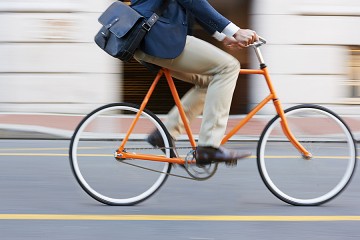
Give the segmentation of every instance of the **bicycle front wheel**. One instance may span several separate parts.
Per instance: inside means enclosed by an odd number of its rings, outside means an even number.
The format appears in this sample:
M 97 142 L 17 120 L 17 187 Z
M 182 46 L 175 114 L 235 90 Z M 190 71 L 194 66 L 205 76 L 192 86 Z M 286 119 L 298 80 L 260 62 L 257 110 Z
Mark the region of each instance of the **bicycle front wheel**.
M 81 187 L 93 198 L 105 204 L 112 205 L 133 205 L 141 202 L 153 195 L 163 184 L 166 180 L 171 169 L 171 164 L 166 162 L 158 162 L 134 159 L 118 159 L 114 157 L 114 153 L 118 149 L 136 114 L 140 110 L 137 105 L 125 103 L 111 104 L 98 108 L 84 118 L 77 128 L 71 140 L 70 149 L 70 162 L 73 173 Z M 158 129 L 164 142 L 165 147 L 171 147 L 167 131 L 162 123 L 154 114 L 147 110 L 144 110 L 141 115 L 130 136 L 125 146 L 125 151 L 146 154 L 165 155 L 161 150 L 150 145 L 146 140 L 147 136 L 156 129 Z M 171 152 L 167 148 L 164 152 L 168 158 Z
M 333 112 L 325 108 L 314 105 L 300 105 L 291 108 L 285 111 L 285 115 L 292 133 L 299 142 L 312 154 L 312 158 L 308 160 L 304 159 L 302 156 L 285 135 L 282 129 L 280 116 L 274 117 L 265 128 L 260 139 L 257 150 L 257 157 L 258 169 L 263 180 L 268 189 L 278 198 L 290 204 L 295 205 L 307 206 L 318 205 L 325 203 L 339 195 L 346 187 L 352 178 L 356 164 L 356 145 L 350 130 L 341 118 Z

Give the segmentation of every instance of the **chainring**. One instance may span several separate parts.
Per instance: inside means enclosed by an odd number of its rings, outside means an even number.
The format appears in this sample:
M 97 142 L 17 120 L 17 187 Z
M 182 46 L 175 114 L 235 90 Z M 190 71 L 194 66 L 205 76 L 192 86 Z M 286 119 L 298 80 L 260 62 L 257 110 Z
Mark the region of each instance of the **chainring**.
M 218 167 L 218 163 L 215 163 L 202 166 L 198 166 L 194 163 L 192 162 L 195 162 L 195 150 L 191 150 L 187 155 L 185 159 L 185 163 L 184 166 L 187 173 L 192 177 L 197 180 L 202 181 L 206 180 L 212 177 L 216 172 Z

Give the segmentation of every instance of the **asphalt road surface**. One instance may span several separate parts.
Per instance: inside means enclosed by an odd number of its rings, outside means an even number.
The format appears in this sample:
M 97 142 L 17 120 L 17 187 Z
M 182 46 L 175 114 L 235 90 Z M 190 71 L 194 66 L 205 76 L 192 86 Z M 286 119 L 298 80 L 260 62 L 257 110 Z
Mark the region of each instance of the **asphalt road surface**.
M 360 239 L 360 180 L 359 171 L 356 171 L 353 180 L 345 191 L 331 202 L 318 207 L 297 207 L 286 204 L 275 197 L 268 191 L 260 178 L 254 158 L 242 160 L 236 168 L 221 167 L 213 178 L 202 182 L 170 177 L 163 187 L 153 196 L 139 205 L 127 207 L 117 207 L 104 205 L 94 200 L 81 189 L 72 174 L 68 158 L 69 141 L 63 140 L 0 140 L 0 239 L 10 240 L 19 239 L 49 239 L 53 240 L 68 239 L 99 239 L 103 240 L 112 239 L 170 239 L 174 240 L 187 239 L 197 240 L 216 239 L 327 239 Z M 254 152 L 257 144 L 249 142 L 246 147 Z M 183 170 L 178 167 L 172 172 L 179 173 Z

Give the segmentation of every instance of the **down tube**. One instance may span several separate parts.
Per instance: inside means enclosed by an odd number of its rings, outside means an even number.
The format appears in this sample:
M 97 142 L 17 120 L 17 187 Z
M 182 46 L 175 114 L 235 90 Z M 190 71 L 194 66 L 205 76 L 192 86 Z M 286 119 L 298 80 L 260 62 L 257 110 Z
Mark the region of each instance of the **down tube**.
M 232 128 L 228 134 L 223 138 L 221 144 L 225 144 L 228 140 L 240 130 L 252 117 L 266 105 L 269 101 L 273 99 L 273 95 L 269 94 L 266 98 L 261 101 L 250 113 L 248 113 L 246 117 L 239 122 L 236 126 Z M 262 69 L 241 69 L 239 74 L 246 75 L 263 75 L 265 78 L 265 71 Z
M 239 122 L 236 126 L 232 128 L 228 134 L 223 138 L 221 144 L 225 144 L 228 140 L 240 130 L 252 117 L 266 105 L 269 101 L 273 99 L 273 95 L 271 94 L 264 99 L 249 113 L 248 113 L 246 117 Z M 265 77 L 264 75 L 265 73 L 263 69 L 241 69 L 240 72 L 240 74 L 245 75 L 262 75 Z

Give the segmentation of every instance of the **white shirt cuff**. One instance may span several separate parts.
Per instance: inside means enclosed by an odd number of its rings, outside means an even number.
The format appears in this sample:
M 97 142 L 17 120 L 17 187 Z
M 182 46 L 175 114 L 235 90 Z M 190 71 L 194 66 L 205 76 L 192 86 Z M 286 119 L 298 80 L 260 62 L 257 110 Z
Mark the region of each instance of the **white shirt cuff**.
M 211 36 L 213 37 L 217 40 L 219 41 L 223 41 L 225 39 L 226 35 L 217 31 Z
M 233 23 L 231 21 L 225 28 L 222 32 L 224 34 L 229 37 L 232 37 L 240 28 Z

